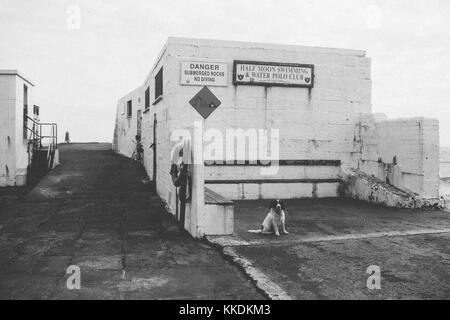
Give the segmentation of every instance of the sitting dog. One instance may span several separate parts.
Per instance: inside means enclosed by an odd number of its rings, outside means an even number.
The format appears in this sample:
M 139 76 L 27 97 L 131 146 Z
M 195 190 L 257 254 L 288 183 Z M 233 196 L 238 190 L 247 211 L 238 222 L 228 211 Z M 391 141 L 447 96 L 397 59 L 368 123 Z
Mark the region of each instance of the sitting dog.
M 274 233 L 277 237 L 280 236 L 280 230 L 282 234 L 288 235 L 285 225 L 285 205 L 283 201 L 279 200 L 272 200 L 269 208 L 270 210 L 263 222 L 260 230 L 248 230 L 249 233 L 266 234 L 272 234 Z

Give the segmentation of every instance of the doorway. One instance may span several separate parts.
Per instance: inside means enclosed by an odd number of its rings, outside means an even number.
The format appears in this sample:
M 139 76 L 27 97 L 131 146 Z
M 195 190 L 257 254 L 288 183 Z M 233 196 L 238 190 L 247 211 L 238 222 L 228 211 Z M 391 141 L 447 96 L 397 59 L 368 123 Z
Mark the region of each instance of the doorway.
M 28 121 L 28 88 L 25 84 L 23 87 L 23 139 L 25 140 L 27 139 Z
M 157 122 L 156 113 L 154 114 L 153 127 L 153 141 L 152 145 L 153 151 L 153 175 L 152 179 L 155 190 L 157 190 L 156 186 L 157 172 L 157 126 Z
M 142 119 L 141 110 L 138 110 L 137 113 L 137 132 L 136 134 L 141 137 L 141 134 L 142 130 L 141 132 Z

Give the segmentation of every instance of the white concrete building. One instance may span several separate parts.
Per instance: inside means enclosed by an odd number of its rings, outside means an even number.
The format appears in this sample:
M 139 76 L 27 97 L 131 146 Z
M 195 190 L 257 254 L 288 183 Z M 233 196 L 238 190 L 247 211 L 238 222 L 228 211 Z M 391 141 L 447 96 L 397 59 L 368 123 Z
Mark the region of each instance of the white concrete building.
M 0 146 L 0 187 L 5 186 L 20 186 L 25 185 L 26 181 L 27 169 L 29 161 L 27 133 L 27 121 L 23 114 L 32 116 L 33 109 L 33 93 L 34 85 L 16 70 L 0 70 L 0 135 L 1 139 Z
M 34 84 L 20 73 L 16 70 L 0 70 L 0 187 L 13 186 L 24 186 L 27 182 L 27 176 L 34 153 L 38 148 L 43 147 L 43 138 L 47 139 L 47 149 L 50 143 L 54 149 L 50 153 L 45 150 L 45 157 L 51 156 L 51 166 L 57 165 L 58 159 L 58 155 L 56 150 L 56 136 L 52 137 L 46 135 L 55 135 L 56 124 L 42 124 L 39 120 L 39 106 L 35 105 L 33 97 Z M 44 131 L 44 125 L 50 128 L 53 132 Z
M 232 232 L 232 211 L 228 200 L 349 196 L 387 205 L 400 206 L 415 206 L 438 198 L 438 158 L 439 146 L 438 121 L 424 118 L 387 120 L 385 116 L 372 114 L 370 60 L 365 51 L 211 40 L 169 38 L 143 84 L 138 88 L 119 100 L 114 137 L 114 150 L 130 157 L 135 147 L 133 141 L 137 133 L 141 135 L 144 148 L 144 165 L 150 178 L 156 182 L 157 191 L 175 215 L 178 211 L 176 197 L 177 191 L 171 180 L 171 151 L 174 144 L 170 137 L 180 129 L 200 133 L 200 142 L 192 136 L 191 145 L 194 153 L 202 152 L 206 159 L 217 158 L 229 161 L 196 162 L 192 169 L 194 184 L 192 200 L 187 209 L 185 227 L 195 236 L 206 234 L 222 234 Z M 269 139 L 279 137 L 278 170 L 268 175 L 262 173 L 267 164 L 262 157 L 265 145 L 269 151 L 275 143 L 259 144 L 260 132 L 267 133 Z M 238 133 L 229 129 L 239 130 L 248 137 L 244 154 L 239 155 L 238 140 L 230 139 Z M 231 140 L 236 142 L 234 146 L 226 144 Z

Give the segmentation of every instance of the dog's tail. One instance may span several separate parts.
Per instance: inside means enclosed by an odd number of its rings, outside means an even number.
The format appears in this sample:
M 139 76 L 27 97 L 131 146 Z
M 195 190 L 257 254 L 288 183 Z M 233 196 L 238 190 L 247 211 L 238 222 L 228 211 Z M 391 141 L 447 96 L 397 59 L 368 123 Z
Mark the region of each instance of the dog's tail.
M 259 234 L 261 234 L 264 229 L 264 228 L 262 225 L 261 228 L 256 230 L 248 230 L 248 233 Z
M 260 229 L 256 230 L 248 230 L 248 233 L 259 234 L 263 233 L 262 232 L 262 230 Z

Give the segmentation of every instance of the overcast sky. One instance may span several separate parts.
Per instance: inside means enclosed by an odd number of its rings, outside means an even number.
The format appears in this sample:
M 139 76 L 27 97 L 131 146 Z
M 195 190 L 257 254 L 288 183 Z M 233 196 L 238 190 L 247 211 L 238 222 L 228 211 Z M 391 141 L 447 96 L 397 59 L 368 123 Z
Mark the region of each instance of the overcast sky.
M 373 111 L 386 113 L 389 118 L 419 116 L 439 118 L 441 129 L 441 145 L 450 145 L 450 0 L 395 0 L 372 1 L 352 0 L 345 1 L 257 0 L 190 0 L 170 1 L 128 0 L 50 0 L 44 1 L 0 0 L 0 69 L 18 69 L 36 83 L 35 102 L 41 106 L 42 120 L 57 121 L 61 132 L 69 129 L 73 141 L 112 141 L 115 111 L 117 99 L 142 83 L 168 36 L 205 38 L 345 48 L 366 50 L 372 59 Z M 73 18 L 78 7 L 81 19 L 79 27 Z

